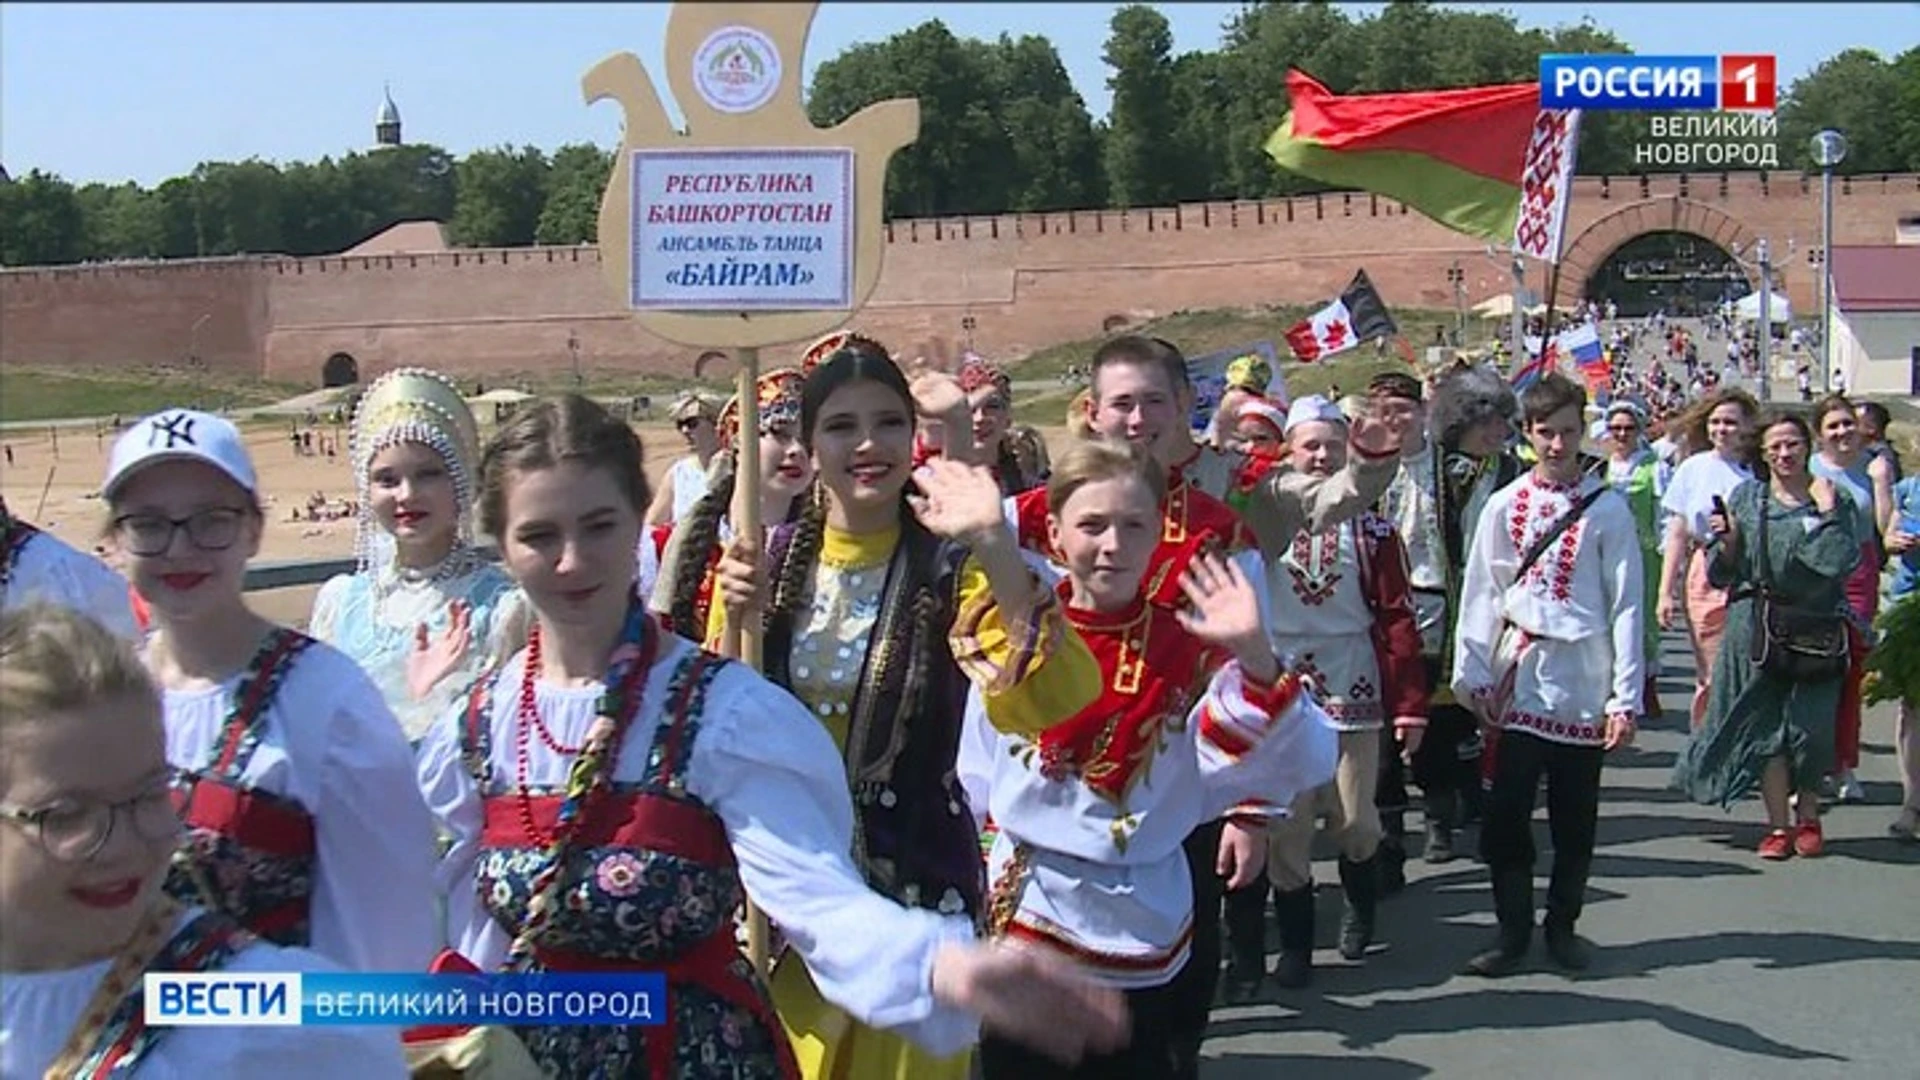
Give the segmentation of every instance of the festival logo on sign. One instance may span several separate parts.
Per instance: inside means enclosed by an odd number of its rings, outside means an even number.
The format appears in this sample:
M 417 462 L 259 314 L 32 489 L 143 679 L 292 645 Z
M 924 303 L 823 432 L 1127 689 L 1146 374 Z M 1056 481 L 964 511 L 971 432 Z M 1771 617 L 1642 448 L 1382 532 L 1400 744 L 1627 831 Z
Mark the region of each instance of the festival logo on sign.
M 780 55 L 774 43 L 765 35 L 751 27 L 732 26 L 719 29 L 709 36 L 695 54 L 693 60 L 695 83 L 703 99 L 716 110 L 733 114 L 753 112 L 770 100 L 779 87 L 782 71 Z

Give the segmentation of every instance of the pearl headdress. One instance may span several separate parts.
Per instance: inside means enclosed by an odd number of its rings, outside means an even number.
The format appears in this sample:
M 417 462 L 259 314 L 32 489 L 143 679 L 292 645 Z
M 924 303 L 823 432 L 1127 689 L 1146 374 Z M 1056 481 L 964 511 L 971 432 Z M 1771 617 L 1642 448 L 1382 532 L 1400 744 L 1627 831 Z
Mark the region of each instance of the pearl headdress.
M 479 454 L 478 428 L 472 413 L 455 384 L 441 373 L 421 368 L 399 368 L 382 376 L 369 385 L 355 410 L 350 432 L 350 454 L 358 497 L 357 557 L 362 571 L 370 569 L 375 526 L 370 508 L 370 468 L 373 458 L 383 450 L 402 443 L 420 443 L 433 449 L 443 461 L 454 484 L 458 522 L 455 549 L 447 562 L 456 564 L 472 545 L 472 520 L 475 495 L 474 471 Z

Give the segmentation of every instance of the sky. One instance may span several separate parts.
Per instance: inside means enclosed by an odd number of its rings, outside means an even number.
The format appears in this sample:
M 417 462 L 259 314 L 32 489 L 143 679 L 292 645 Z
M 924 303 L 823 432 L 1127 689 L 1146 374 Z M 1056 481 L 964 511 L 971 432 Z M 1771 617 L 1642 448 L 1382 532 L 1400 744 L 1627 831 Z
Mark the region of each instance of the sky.
M 578 91 L 580 74 L 608 54 L 627 50 L 637 55 L 670 101 L 660 75 L 667 4 L 138 4 L 0 3 L 0 164 L 17 177 L 36 167 L 78 183 L 135 181 L 150 187 L 206 161 L 301 161 L 367 148 L 386 84 L 402 113 L 406 141 L 438 144 L 458 156 L 483 147 L 533 145 L 549 151 L 569 142 L 618 143 L 618 105 L 585 106 Z M 1772 53 L 1783 86 L 1847 47 L 1871 47 L 1889 58 L 1920 42 L 1920 3 L 1509 3 L 1446 7 L 1513 12 L 1522 26 L 1553 27 L 1590 17 L 1644 54 Z M 819 7 L 803 66 L 807 74 L 852 44 L 877 41 L 937 16 L 960 37 L 1043 34 L 1055 43 L 1071 78 L 1095 116 L 1105 116 L 1110 100 L 1101 50 L 1115 4 L 826 4 Z M 1175 52 L 1215 49 L 1237 3 L 1159 3 L 1173 30 Z M 1378 11 L 1379 4 L 1341 4 L 1355 18 Z

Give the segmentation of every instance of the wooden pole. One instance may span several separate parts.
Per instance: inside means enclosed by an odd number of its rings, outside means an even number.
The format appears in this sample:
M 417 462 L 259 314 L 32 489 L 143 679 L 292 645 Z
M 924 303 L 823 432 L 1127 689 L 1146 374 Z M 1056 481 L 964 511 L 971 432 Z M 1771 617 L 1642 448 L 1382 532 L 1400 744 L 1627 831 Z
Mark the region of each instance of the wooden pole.
M 756 346 L 735 349 L 739 429 L 736 436 L 735 487 L 730 516 L 736 537 L 750 539 L 759 550 L 766 547 L 761 508 L 760 439 L 758 408 L 759 355 Z M 770 924 L 762 911 L 748 899 L 745 907 L 748 959 L 763 979 L 770 978 Z M 758 671 L 762 670 L 761 627 L 756 620 L 747 620 L 744 625 L 727 624 L 723 631 L 726 653 Z

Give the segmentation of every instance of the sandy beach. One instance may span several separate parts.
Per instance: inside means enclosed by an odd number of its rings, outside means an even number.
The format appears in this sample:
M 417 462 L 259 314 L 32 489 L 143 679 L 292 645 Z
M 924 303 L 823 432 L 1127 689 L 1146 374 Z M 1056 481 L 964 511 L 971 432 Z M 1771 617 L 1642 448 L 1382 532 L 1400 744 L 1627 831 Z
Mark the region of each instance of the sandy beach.
M 357 495 L 345 451 L 345 427 L 316 427 L 316 447 L 322 434 L 342 447 L 334 456 L 296 454 L 292 446 L 290 421 L 247 425 L 247 442 L 259 475 L 267 524 L 259 560 L 265 562 L 352 555 L 357 521 L 343 510 Z M 0 488 L 11 511 L 83 550 L 98 549 L 107 513 L 98 493 L 113 435 L 82 427 L 60 429 L 56 434 L 46 429 L 8 431 L 3 443 L 11 450 L 11 462 L 0 466 Z M 304 625 L 317 585 L 250 593 L 249 600 L 266 616 L 297 626 Z M 646 452 L 645 464 L 649 477 L 657 482 L 674 460 L 686 452 L 684 440 L 666 423 L 635 424 Z M 332 520 L 305 521 L 306 506 L 317 494 L 340 515 Z

